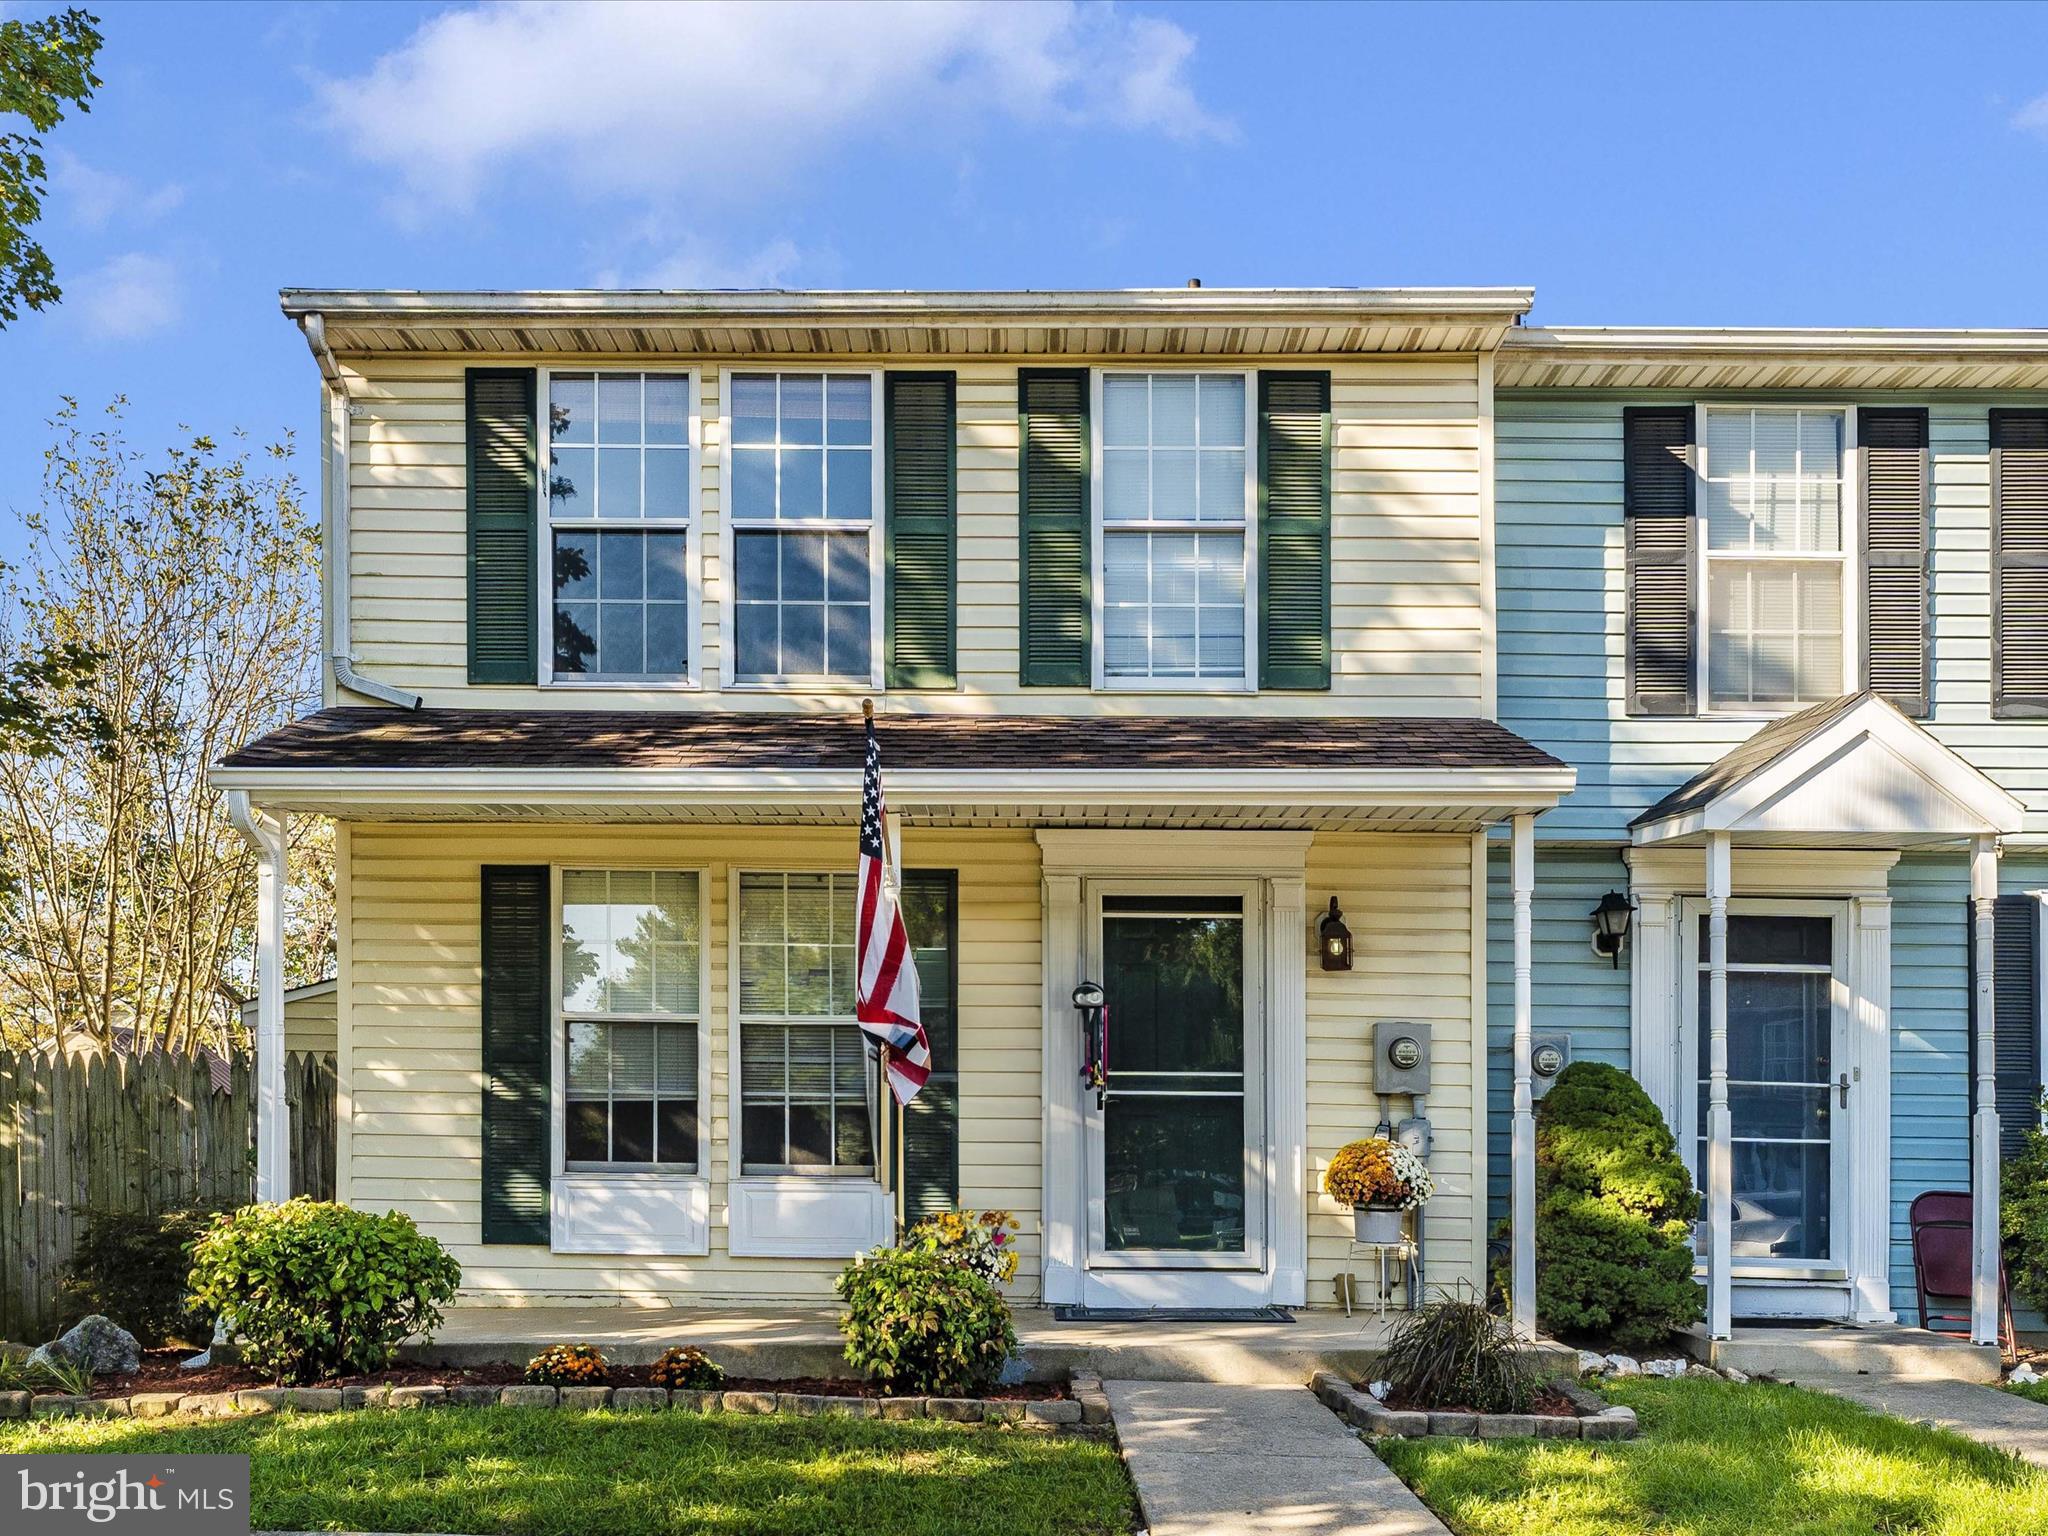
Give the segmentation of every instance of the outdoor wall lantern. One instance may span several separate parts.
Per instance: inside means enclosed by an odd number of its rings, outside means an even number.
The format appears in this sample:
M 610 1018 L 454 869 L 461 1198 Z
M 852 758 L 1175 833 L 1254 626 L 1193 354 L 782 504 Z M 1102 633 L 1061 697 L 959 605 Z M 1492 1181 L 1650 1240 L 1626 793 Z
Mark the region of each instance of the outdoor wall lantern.
M 1619 959 L 1625 944 L 1632 916 L 1632 907 L 1628 898 L 1617 891 L 1609 890 L 1590 914 L 1592 929 L 1592 947 L 1595 954 L 1607 959 L 1618 970 Z
M 1353 949 L 1352 934 L 1343 921 L 1337 897 L 1331 896 L 1327 912 L 1319 918 L 1319 947 L 1321 967 L 1324 971 L 1348 971 L 1352 969 Z

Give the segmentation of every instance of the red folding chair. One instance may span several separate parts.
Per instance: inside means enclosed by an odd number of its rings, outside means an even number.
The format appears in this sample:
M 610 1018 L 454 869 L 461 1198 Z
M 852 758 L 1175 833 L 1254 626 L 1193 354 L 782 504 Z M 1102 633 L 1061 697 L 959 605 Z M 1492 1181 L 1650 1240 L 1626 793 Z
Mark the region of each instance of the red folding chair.
M 1909 1223 L 1921 1328 L 1931 1331 L 1968 1333 L 1973 1282 L 1972 1201 L 1969 1192 L 1936 1190 L 1920 1193 L 1909 1206 Z M 2010 1362 L 2018 1358 L 2008 1279 L 2001 1255 L 1999 1275 L 1999 1328 L 2002 1357 Z M 1961 1311 L 1930 1310 L 1930 1300 L 1961 1305 Z M 1961 1325 L 1937 1329 L 1937 1323 Z

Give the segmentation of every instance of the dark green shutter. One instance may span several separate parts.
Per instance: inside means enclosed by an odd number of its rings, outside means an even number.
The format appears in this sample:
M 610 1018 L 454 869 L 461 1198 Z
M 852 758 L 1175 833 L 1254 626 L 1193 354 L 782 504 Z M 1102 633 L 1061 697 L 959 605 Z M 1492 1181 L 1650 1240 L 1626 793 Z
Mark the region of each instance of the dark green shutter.
M 1091 631 L 1092 627 L 1089 375 L 1085 369 L 1024 369 L 1019 371 L 1020 489 L 1020 681 L 1023 686 L 1086 687 L 1091 683 Z
M 1260 687 L 1270 689 L 1328 690 L 1331 683 L 1331 392 L 1328 372 L 1268 372 L 1258 374 L 1258 537 L 1260 641 Z
M 1990 412 L 1993 496 L 1992 563 L 1993 714 L 2004 719 L 2048 716 L 2048 412 L 2037 410 L 1994 410 Z
M 1694 494 L 1693 409 L 1683 406 L 1627 408 L 1623 411 L 1626 616 L 1626 708 L 1630 715 L 1681 715 L 1695 713 Z
M 549 872 L 545 866 L 484 866 L 482 870 L 482 1038 L 483 1092 L 482 1237 L 486 1244 L 546 1244 L 550 1239 L 549 1198 L 551 1159 L 550 1131 Z
M 1863 452 L 1863 584 L 1864 682 L 1910 716 L 1928 715 L 1931 697 L 1928 557 L 1929 417 L 1925 408 L 1865 408 L 1859 410 L 1857 437 Z
M 952 372 L 890 372 L 885 378 L 886 634 L 886 683 L 890 688 L 950 688 L 956 685 L 955 639 L 956 625 L 956 380 Z
M 959 1195 L 958 1154 L 958 920 L 957 871 L 950 870 L 905 870 L 900 901 L 917 968 L 921 1017 L 932 1052 L 932 1073 L 925 1086 L 903 1112 L 904 1208 L 908 1220 L 957 1207 Z
M 2033 895 L 2015 894 L 1997 896 L 1994 910 L 1993 969 L 1994 1083 L 2000 1124 L 2001 1156 L 2010 1159 L 2024 1150 L 2025 1134 L 2039 1123 L 2039 1100 L 2043 1085 L 2040 1072 L 2039 899 Z M 1970 1082 L 1967 1114 L 1974 1109 L 1975 1019 L 1968 1018 Z M 1969 966 L 1972 997 L 1975 985 L 1975 903 L 1969 903 Z
M 532 369 L 468 369 L 467 376 L 468 681 L 472 683 L 531 684 L 537 681 L 537 562 L 536 377 Z

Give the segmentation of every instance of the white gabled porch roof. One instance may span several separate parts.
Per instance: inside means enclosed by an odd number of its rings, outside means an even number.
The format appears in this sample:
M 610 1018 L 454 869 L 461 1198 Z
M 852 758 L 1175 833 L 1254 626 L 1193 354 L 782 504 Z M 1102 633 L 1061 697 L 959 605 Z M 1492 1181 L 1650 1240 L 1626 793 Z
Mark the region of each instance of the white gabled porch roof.
M 1708 833 L 1725 832 L 1743 846 L 1804 846 L 1900 848 L 2020 832 L 2025 812 L 2022 803 L 1874 692 L 1866 691 L 1816 705 L 1769 725 L 1631 822 L 1631 841 L 1636 847 L 1697 845 Z

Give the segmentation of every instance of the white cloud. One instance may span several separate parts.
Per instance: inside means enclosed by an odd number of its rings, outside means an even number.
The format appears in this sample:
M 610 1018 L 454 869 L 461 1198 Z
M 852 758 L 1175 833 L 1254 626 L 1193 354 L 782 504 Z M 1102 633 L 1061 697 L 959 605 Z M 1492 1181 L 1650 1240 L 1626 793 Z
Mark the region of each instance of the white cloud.
M 177 269 L 163 257 L 131 251 L 115 257 L 97 268 L 67 280 L 60 274 L 64 310 L 78 318 L 89 335 L 100 341 L 133 341 L 174 325 L 181 313 L 182 287 Z
M 53 205 L 78 224 L 89 229 L 103 228 L 115 215 L 140 223 L 152 222 L 181 205 L 186 191 L 181 183 L 167 182 L 145 191 L 130 178 L 92 166 L 67 149 L 54 148 L 47 157 Z
M 699 235 L 687 235 L 675 242 L 667 254 L 644 267 L 627 271 L 609 270 L 598 273 L 595 285 L 604 288 L 693 289 L 755 289 L 787 286 L 810 258 L 785 236 L 772 239 L 750 253 L 732 253 L 721 250 Z
M 2048 93 L 2033 99 L 2021 107 L 2010 120 L 2012 127 L 2048 138 Z
M 983 5 L 960 0 L 673 4 L 531 0 L 521 4 L 451 9 L 432 18 L 362 75 L 320 85 L 323 117 L 359 155 L 397 174 L 401 212 L 467 206 L 502 176 L 546 183 L 565 199 L 615 192 L 646 196 L 750 188 L 864 138 L 893 134 L 955 135 L 984 119 L 1110 127 L 1189 140 L 1230 136 L 1233 127 L 1202 108 L 1186 75 L 1195 40 L 1174 24 L 1093 4 Z

